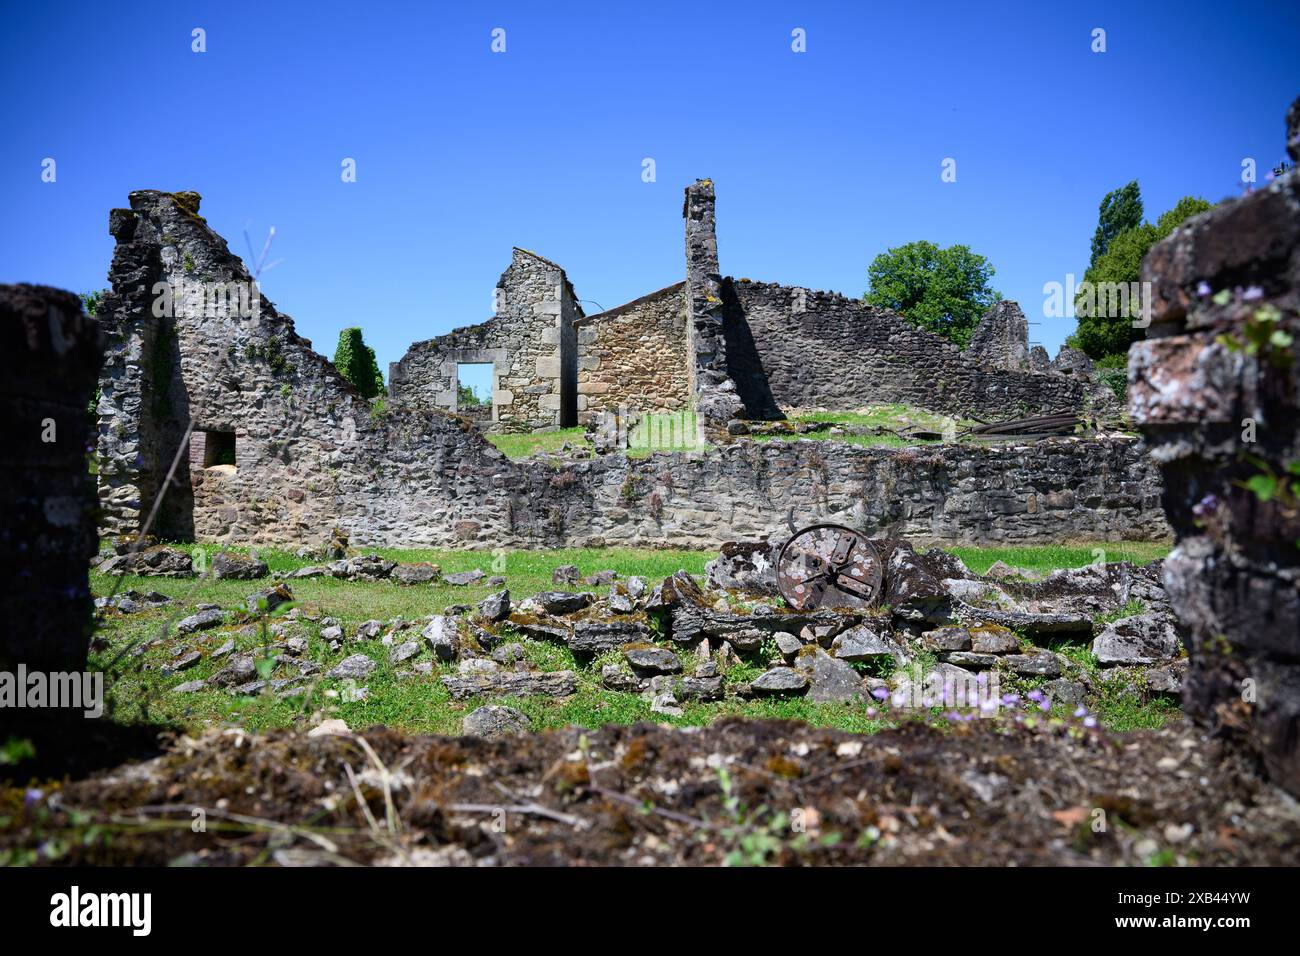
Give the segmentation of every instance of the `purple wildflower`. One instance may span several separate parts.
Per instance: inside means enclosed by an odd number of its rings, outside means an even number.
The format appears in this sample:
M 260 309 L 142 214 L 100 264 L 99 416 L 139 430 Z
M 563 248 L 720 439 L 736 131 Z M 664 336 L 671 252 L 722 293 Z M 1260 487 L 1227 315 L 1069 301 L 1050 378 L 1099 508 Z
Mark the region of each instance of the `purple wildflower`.
M 1039 690 L 1036 689 L 1031 691 L 1026 695 L 1028 699 L 1037 702 L 1041 702 L 1045 699 L 1043 693 Z
M 1204 298 L 1210 296 L 1212 292 L 1210 285 L 1205 281 L 1203 280 L 1198 283 L 1196 290 L 1197 297 Z
M 1081 705 L 1074 712 L 1073 716 L 1077 718 L 1078 717 L 1084 717 L 1087 713 L 1086 708 Z
M 1262 288 L 1258 286 L 1249 286 L 1242 294 L 1243 301 L 1256 301 L 1264 297 L 1264 292 Z
M 889 692 L 886 688 L 878 687 L 871 691 L 871 696 L 878 700 L 883 701 L 889 696 Z
M 1089 716 L 1084 719 L 1083 724 L 1087 727 L 1092 728 L 1097 726 L 1097 722 L 1096 718 L 1092 716 Z

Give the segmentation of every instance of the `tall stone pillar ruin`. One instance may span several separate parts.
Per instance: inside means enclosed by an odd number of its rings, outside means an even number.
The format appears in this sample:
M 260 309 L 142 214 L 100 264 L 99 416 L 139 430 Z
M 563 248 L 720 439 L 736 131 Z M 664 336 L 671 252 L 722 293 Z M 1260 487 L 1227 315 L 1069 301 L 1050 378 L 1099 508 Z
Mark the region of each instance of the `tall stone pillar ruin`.
M 728 372 L 724 328 L 724 315 L 715 221 L 715 193 L 712 180 L 698 180 L 686 189 L 683 213 L 686 222 L 687 306 L 689 313 L 687 317 L 689 375 L 703 437 L 714 438 L 725 436 L 727 422 L 743 413 L 744 405 Z

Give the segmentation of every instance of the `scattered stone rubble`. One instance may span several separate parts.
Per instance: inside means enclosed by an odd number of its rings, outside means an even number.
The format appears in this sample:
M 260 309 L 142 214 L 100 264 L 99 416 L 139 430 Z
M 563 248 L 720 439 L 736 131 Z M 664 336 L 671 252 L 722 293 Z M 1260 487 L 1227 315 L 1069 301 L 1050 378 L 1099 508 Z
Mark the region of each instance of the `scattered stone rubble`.
M 581 675 L 573 670 L 541 671 L 515 637 L 563 645 L 606 689 L 643 695 L 654 712 L 679 716 L 686 704 L 752 697 L 803 697 L 814 703 L 856 703 L 866 708 L 924 708 L 936 703 L 913 691 L 936 674 L 944 683 L 991 689 L 994 677 L 1045 679 L 1048 697 L 1073 705 L 1083 701 L 1098 673 L 1084 664 L 1089 648 L 1100 668 L 1133 669 L 1132 685 L 1141 694 L 1178 696 L 1185 670 L 1177 622 L 1160 582 L 1160 562 L 1141 567 L 1116 563 L 1059 571 L 1033 581 L 1006 570 L 982 576 L 971 573 L 958 558 L 937 549 L 919 553 L 901 539 L 874 543 L 885 558 L 884 603 L 875 609 L 792 612 L 775 594 L 777 544 L 729 543 L 707 567 L 704 587 L 683 570 L 650 587 L 637 577 L 620 580 L 610 571 L 588 576 L 585 581 L 605 583 L 605 591 L 546 590 L 515 603 L 507 589 L 422 619 L 370 620 L 353 628 L 300 606 L 270 619 L 269 673 L 253 672 L 252 655 L 242 652 L 206 683 L 241 694 L 270 688 L 281 695 L 297 693 L 298 681 L 311 675 L 362 684 L 385 657 L 401 677 L 436 673 L 454 701 L 533 696 L 565 697 L 577 692 Z M 248 595 L 245 608 L 227 612 L 213 605 L 202 605 L 175 626 L 188 640 L 210 633 L 208 644 L 179 648 L 175 672 L 192 665 L 234 627 L 253 635 L 259 615 L 294 600 L 287 580 Z M 371 556 L 336 561 L 342 580 L 384 580 L 400 565 Z M 312 625 L 336 660 L 324 668 L 303 658 Z M 181 694 L 206 685 L 191 680 L 175 688 Z M 580 581 L 576 571 L 561 570 L 557 580 Z M 739 664 L 752 679 L 727 678 Z

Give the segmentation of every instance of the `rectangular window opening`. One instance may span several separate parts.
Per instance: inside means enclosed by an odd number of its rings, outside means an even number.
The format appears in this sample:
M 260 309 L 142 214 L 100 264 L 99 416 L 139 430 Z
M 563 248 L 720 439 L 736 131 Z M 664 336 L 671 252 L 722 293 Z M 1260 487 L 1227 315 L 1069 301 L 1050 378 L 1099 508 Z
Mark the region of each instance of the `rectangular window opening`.
M 205 431 L 201 433 L 203 441 L 203 467 L 207 468 L 220 465 L 236 466 L 236 437 L 234 432 L 216 431 Z
M 457 413 L 476 422 L 490 422 L 493 417 L 493 363 L 458 363 L 457 368 Z

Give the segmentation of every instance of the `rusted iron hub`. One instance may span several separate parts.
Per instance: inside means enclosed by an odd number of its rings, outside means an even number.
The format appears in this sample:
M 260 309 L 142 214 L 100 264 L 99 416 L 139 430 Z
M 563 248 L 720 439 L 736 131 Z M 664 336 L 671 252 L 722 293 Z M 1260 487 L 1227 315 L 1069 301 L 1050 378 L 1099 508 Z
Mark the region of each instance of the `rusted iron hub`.
M 778 559 L 778 586 L 783 597 L 792 608 L 799 611 L 838 607 L 865 608 L 875 601 L 881 591 L 883 568 L 879 554 L 865 536 L 851 528 L 834 524 L 817 524 L 798 530 L 783 546 Z

